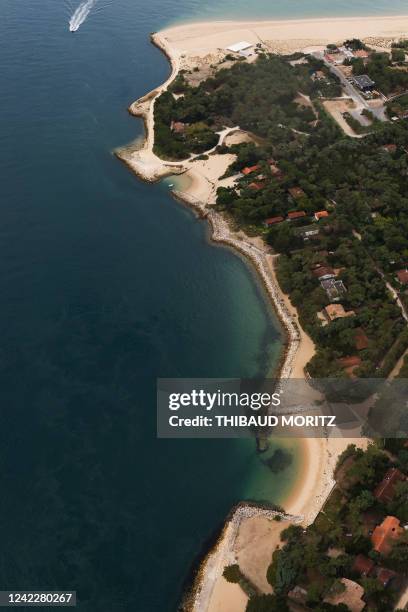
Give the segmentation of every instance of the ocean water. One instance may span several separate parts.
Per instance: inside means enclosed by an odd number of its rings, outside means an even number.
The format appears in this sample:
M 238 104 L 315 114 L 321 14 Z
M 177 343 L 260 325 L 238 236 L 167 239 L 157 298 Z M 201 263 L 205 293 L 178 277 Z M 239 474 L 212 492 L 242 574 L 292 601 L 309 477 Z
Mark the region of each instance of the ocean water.
M 407 5 L 405 0 L 340 0 L 336 2 L 328 2 L 324 0 L 257 0 L 250 2 L 243 0 L 224 0 L 220 2 L 211 0 L 204 2 L 189 2 L 187 6 L 180 6 L 170 18 L 169 23 L 173 24 L 187 20 L 234 19 L 260 19 L 264 18 L 277 19 L 297 19 L 317 17 L 326 17 L 361 16 L 402 15 L 407 14 Z
M 338 14 L 403 13 L 406 5 L 398 1 L 325 3 L 321 1 L 237 2 L 151 0 L 147 8 L 136 0 L 99 0 L 75 35 L 68 32 L 68 22 L 78 4 L 70 0 L 4 0 L 0 5 L 1 94 L 0 99 L 0 418 L 0 589 L 77 589 L 80 609 L 85 612 L 169 612 L 175 609 L 190 566 L 234 503 L 243 498 L 278 501 L 290 489 L 300 461 L 294 448 L 292 466 L 276 476 L 262 463 L 250 441 L 162 441 L 155 438 L 155 380 L 157 376 L 260 376 L 269 370 L 278 356 L 281 340 L 280 329 L 253 275 L 237 255 L 208 244 L 206 224 L 170 198 L 166 185 L 151 186 L 140 183 L 111 153 L 114 148 L 143 134 L 141 123 L 127 114 L 126 105 L 165 79 L 169 69 L 165 58 L 149 42 L 149 32 L 183 19 L 259 16 L 281 17 Z

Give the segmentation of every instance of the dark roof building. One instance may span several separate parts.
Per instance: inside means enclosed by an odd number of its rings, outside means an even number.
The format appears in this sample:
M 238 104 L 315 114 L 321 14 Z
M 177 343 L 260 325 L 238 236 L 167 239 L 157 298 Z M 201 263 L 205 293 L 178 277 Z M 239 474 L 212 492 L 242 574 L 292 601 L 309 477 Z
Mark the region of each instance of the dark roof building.
M 396 468 L 390 468 L 386 473 L 383 479 L 377 486 L 374 491 L 374 497 L 379 501 L 383 503 L 387 503 L 392 501 L 394 497 L 395 493 L 395 487 L 398 482 L 405 480 L 405 476 L 401 471 Z
M 338 280 L 334 278 L 330 278 L 328 279 L 324 279 L 320 281 L 322 287 L 326 292 L 331 302 L 335 302 L 339 301 L 346 291 L 346 287 L 344 285 L 342 280 Z
M 364 92 L 369 91 L 374 88 L 375 82 L 367 75 L 358 75 L 360 76 L 355 76 L 353 77 L 353 81 L 357 86 L 360 90 Z
M 294 230 L 295 235 L 301 237 L 305 240 L 309 239 L 311 237 L 315 236 L 319 234 L 319 228 L 314 225 L 309 225 L 305 226 L 297 227 Z

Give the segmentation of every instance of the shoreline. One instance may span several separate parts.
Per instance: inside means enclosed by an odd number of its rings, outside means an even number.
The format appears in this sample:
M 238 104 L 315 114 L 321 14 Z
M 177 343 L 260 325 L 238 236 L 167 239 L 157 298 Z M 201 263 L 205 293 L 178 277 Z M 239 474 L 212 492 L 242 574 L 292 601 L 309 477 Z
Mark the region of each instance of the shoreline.
M 249 24 L 263 24 L 263 25 L 288 23 L 293 24 L 299 24 L 303 26 L 310 23 L 320 23 L 326 26 L 328 22 L 345 22 L 349 23 L 363 19 L 373 21 L 379 22 L 399 20 L 408 18 L 408 12 L 405 14 L 386 15 L 380 16 L 377 14 L 345 16 L 340 15 L 331 17 L 297 17 L 299 18 L 278 17 L 271 19 L 265 19 L 257 18 L 253 19 L 245 18 L 239 19 L 217 18 L 210 20 L 199 21 L 195 19 L 189 20 L 185 20 L 179 23 L 175 23 L 164 28 L 161 32 L 183 28 L 191 26 L 195 26 L 199 27 L 210 24 L 213 26 L 217 24 L 228 25 L 233 24 L 241 26 Z
M 205 582 L 205 577 L 209 575 L 220 574 L 226 562 L 234 563 L 236 561 L 233 549 L 241 525 L 245 520 L 260 517 L 266 518 L 268 520 L 275 520 L 276 516 L 293 523 L 300 523 L 302 518 L 285 511 L 277 510 L 249 502 L 240 502 L 233 507 L 225 519 L 224 526 L 214 547 L 208 551 L 202 561 L 191 591 L 187 595 L 182 603 L 183 608 L 183 612 L 192 611 L 203 612 L 207 609 L 212 593 L 211 591 L 213 586 L 210 581 Z
M 285 296 L 280 288 L 275 275 L 271 273 L 271 266 L 267 259 L 270 249 L 262 249 L 250 243 L 239 239 L 222 215 L 208 206 L 213 184 L 205 202 L 188 192 L 194 189 L 194 181 L 200 181 L 193 169 L 185 167 L 186 161 L 174 162 L 164 161 L 157 157 L 153 151 L 154 137 L 154 101 L 172 82 L 177 76 L 180 69 L 179 53 L 174 53 L 159 33 L 151 33 L 151 42 L 164 53 L 171 65 L 170 75 L 162 85 L 141 97 L 130 105 L 128 111 L 134 116 L 141 118 L 144 124 L 145 136 L 142 146 L 134 150 L 131 143 L 127 146 L 117 149 L 114 154 L 133 171 L 142 180 L 153 183 L 171 175 L 187 173 L 192 179 L 192 185 L 184 192 L 173 190 L 171 195 L 187 205 L 208 221 L 210 228 L 210 240 L 231 248 L 241 255 L 255 267 L 286 336 L 282 349 L 281 365 L 279 373 L 280 378 L 288 378 L 292 370 L 292 363 L 299 348 L 301 336 L 298 324 L 294 322 L 294 315 L 288 311 L 285 301 Z
M 313 17 L 293 19 L 284 18 L 278 19 L 253 19 L 198 21 L 180 23 L 163 29 L 160 33 L 165 43 L 171 45 L 173 52 L 195 56 L 202 56 L 210 52 L 224 49 L 238 40 L 245 40 L 253 44 L 262 43 L 269 51 L 280 53 L 299 51 L 311 44 L 325 45 L 329 42 L 339 42 L 351 37 L 365 38 L 376 37 L 386 39 L 392 39 L 408 35 L 408 13 L 400 15 L 336 17 L 332 18 Z
M 273 311 L 282 336 L 281 345 L 276 362 L 268 374 L 271 378 L 278 377 L 283 378 L 280 374 L 286 359 L 286 355 L 288 350 L 287 329 L 277 311 L 275 302 L 270 295 L 266 285 L 257 264 L 253 258 L 251 253 L 246 252 L 238 241 L 232 244 L 232 241 L 217 237 L 218 226 L 217 217 L 212 218 L 206 209 L 201 207 L 199 203 L 193 204 L 191 200 L 187 201 L 185 193 L 174 190 L 171 193 L 173 198 L 194 212 L 197 218 L 207 221 L 208 231 L 208 241 L 214 244 L 230 250 L 236 256 L 240 257 L 253 276 L 256 283 L 260 290 L 265 294 L 268 307 L 272 306 Z
M 286 337 L 282 344 L 281 355 L 275 369 L 279 378 L 289 378 L 292 371 L 293 362 L 298 351 L 300 340 L 300 333 L 290 314 L 287 310 L 278 285 L 271 277 L 265 253 L 258 247 L 237 237 L 236 233 L 232 230 L 224 217 L 214 210 L 209 210 L 206 206 L 195 200 L 192 196 L 182 192 L 174 191 L 173 196 L 197 212 L 201 218 L 207 219 L 210 229 L 210 241 L 230 248 L 236 253 L 242 256 L 246 263 L 250 263 L 255 269 L 283 330 Z
M 176 31 L 181 28 L 188 28 L 193 25 L 198 27 L 212 25 L 210 26 L 218 25 L 223 26 L 227 25 L 240 26 L 256 25 L 267 26 L 273 24 L 281 26 L 285 24 L 295 25 L 322 24 L 326 27 L 328 23 L 336 23 L 343 22 L 348 23 L 366 21 L 373 22 L 388 22 L 392 23 L 395 21 L 399 22 L 403 19 L 408 19 L 408 13 L 403 13 L 396 15 L 380 15 L 376 14 L 368 15 L 354 15 L 350 16 L 338 15 L 331 17 L 297 17 L 293 18 L 287 17 L 278 17 L 263 19 L 261 17 L 252 19 L 243 17 L 238 19 L 219 18 L 207 19 L 203 21 L 195 19 L 179 21 L 165 27 L 160 32 Z M 365 28 L 360 25 L 360 30 Z
M 151 42 L 162 51 L 171 64 L 170 74 L 163 84 L 131 104 L 128 110 L 132 115 L 142 118 L 145 126 L 145 137 L 142 145 L 136 148 L 134 143 L 114 152 L 143 181 L 154 183 L 167 176 L 185 174 L 192 180 L 186 191 L 171 191 L 172 195 L 208 221 L 211 241 L 232 249 L 254 267 L 284 331 L 285 337 L 278 366 L 280 378 L 305 378 L 304 367 L 313 355 L 316 346 L 299 325 L 296 310 L 291 304 L 288 296 L 282 292 L 276 277 L 274 262 L 276 257 L 260 238 L 250 238 L 241 231 L 235 231 L 225 217 L 212 206 L 218 184 L 227 184 L 228 179 L 218 180 L 230 162 L 229 155 L 212 154 L 207 161 L 197 161 L 193 157 L 179 162 L 162 160 L 153 152 L 154 138 L 154 101 L 172 82 L 182 68 L 192 68 L 200 62 L 213 62 L 220 54 L 225 41 L 217 39 L 220 44 L 214 47 L 215 26 L 222 26 L 221 38 L 226 35 L 225 27 L 230 38 L 261 41 L 260 36 L 255 32 L 241 27 L 281 27 L 283 21 L 265 22 L 241 22 L 219 21 L 180 25 L 151 35 Z M 216 612 L 217 605 L 212 602 L 214 592 L 225 590 L 223 596 L 234 599 L 234 612 L 244 612 L 247 597 L 238 591 L 232 592 L 231 587 L 222 577 L 223 567 L 237 557 L 232 548 L 240 525 L 247 521 L 272 523 L 272 515 L 266 520 L 265 507 L 242 503 L 232 510 L 216 543 L 203 559 L 184 609 L 193 612 Z M 340 438 L 317 439 L 305 438 L 300 440 L 304 462 L 292 491 L 284 501 L 285 511 L 292 519 L 307 525 L 313 522 L 334 486 L 334 469 L 338 456 L 352 440 Z M 275 40 L 273 52 L 287 53 L 322 43 L 320 39 L 298 38 L 290 41 Z M 286 22 L 304 27 L 305 23 L 324 24 L 327 32 L 327 19 L 310 19 Z M 180 33 L 186 35 L 189 31 L 187 48 L 180 45 L 186 39 L 175 40 Z M 358 21 L 358 18 L 337 18 L 344 22 Z M 385 41 L 376 40 L 374 44 L 391 44 L 389 38 Z M 401 18 L 389 17 L 389 22 L 396 19 L 401 27 Z M 403 17 L 408 34 L 408 15 Z M 376 18 L 369 20 L 384 23 L 384 18 Z M 197 48 L 197 37 L 199 46 L 205 38 L 205 47 Z M 241 508 L 251 508 L 248 516 Z M 362 446 L 367 445 L 367 440 L 359 440 Z M 226 134 L 220 133 L 220 144 Z M 205 32 L 210 26 L 211 34 Z M 327 41 L 333 41 L 329 34 Z

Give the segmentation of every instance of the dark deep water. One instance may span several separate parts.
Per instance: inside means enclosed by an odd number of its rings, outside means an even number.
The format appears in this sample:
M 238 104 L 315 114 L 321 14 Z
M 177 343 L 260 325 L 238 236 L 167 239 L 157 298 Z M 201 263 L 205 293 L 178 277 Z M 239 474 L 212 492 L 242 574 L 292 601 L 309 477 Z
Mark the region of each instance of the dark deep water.
M 141 133 L 141 124 L 126 113 L 127 104 L 165 79 L 168 63 L 149 43 L 148 33 L 175 12 L 172 6 L 156 7 L 145 17 L 134 2 L 118 2 L 91 17 L 75 35 L 68 32 L 69 5 L 50 0 L 26 2 L 6 0 L 0 7 L 1 90 L 0 109 L 1 132 L 0 301 L 0 483 L 0 589 L 77 589 L 80 609 L 88 612 L 124 610 L 146 612 L 174 610 L 192 559 L 233 504 L 245 495 L 276 498 L 287 485 L 275 477 L 265 479 L 251 444 L 232 442 L 160 441 L 155 439 L 155 380 L 157 376 L 194 376 L 255 375 L 270 362 L 279 347 L 277 332 L 252 277 L 239 258 L 206 242 L 206 226 L 169 197 L 165 187 L 143 185 L 111 155 L 111 150 Z
M 157 376 L 257 376 L 271 365 L 280 347 L 279 333 L 253 277 L 239 258 L 206 242 L 206 226 L 170 198 L 164 186 L 145 186 L 112 156 L 111 149 L 141 134 L 141 124 L 127 115 L 126 105 L 164 80 L 168 72 L 167 62 L 149 42 L 148 33 L 180 17 L 213 16 L 222 9 L 212 0 L 203 8 L 197 0 L 152 0 L 146 12 L 135 0 L 101 1 L 77 33 L 68 33 L 68 20 L 76 4 L 54 0 L 4 0 L 0 5 L 0 165 L 1 169 L 0 260 L 0 552 L 0 589 L 77 589 L 80 609 L 87 612 L 166 612 L 174 611 L 192 559 L 235 502 L 245 497 L 278 500 L 291 485 L 297 462 L 282 475 L 274 476 L 259 462 L 252 444 L 246 442 L 162 441 L 155 438 L 155 380 Z M 290 4 L 298 15 L 313 13 L 316 2 L 303 7 L 294 0 Z M 269 14 L 288 15 L 288 3 L 278 2 Z M 225 13 L 233 9 L 232 0 L 225 4 Z M 266 7 L 259 1 L 258 15 Z

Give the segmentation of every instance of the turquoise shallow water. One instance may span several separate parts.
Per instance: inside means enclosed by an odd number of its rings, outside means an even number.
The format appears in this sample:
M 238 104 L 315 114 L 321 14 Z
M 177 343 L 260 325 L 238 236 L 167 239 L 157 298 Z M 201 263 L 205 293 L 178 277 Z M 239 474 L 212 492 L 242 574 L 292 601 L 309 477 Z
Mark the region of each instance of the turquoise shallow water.
M 343 0 L 336 2 L 328 2 L 324 0 L 257 0 L 253 2 L 248 2 L 244 0 L 224 0 L 220 2 L 211 1 L 197 4 L 191 3 L 187 6 L 180 7 L 179 13 L 169 19 L 169 23 L 174 24 L 188 20 L 235 19 L 257 18 L 284 19 L 297 19 L 313 17 L 323 17 L 360 16 L 400 15 L 407 14 L 408 10 L 405 0 Z
M 264 296 L 245 264 L 227 250 L 208 245 L 206 225 L 170 198 L 165 185 L 143 185 L 111 155 L 113 148 L 142 134 L 141 124 L 126 113 L 127 104 L 164 80 L 169 71 L 165 58 L 149 42 L 149 33 L 179 19 L 268 15 L 278 17 L 328 14 L 324 2 L 246 3 L 151 0 L 147 11 L 136 0 L 101 1 L 75 35 L 67 31 L 74 2 L 4 0 L 0 5 L 1 96 L 0 101 L 1 166 L 0 265 L 0 477 L 3 491 L 0 504 L 0 588 L 77 589 L 81 611 L 174 611 L 192 560 L 233 505 L 242 498 L 277 500 L 290 489 L 298 461 L 276 476 L 259 459 L 251 442 L 158 441 L 155 436 L 155 380 L 157 376 L 258 376 L 272 366 L 280 348 L 280 334 Z M 403 12 L 402 2 L 340 2 L 329 7 L 335 14 Z

